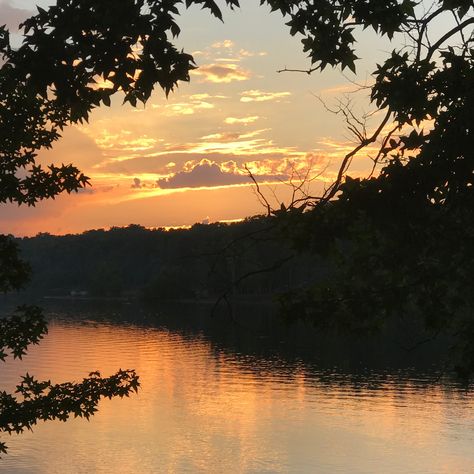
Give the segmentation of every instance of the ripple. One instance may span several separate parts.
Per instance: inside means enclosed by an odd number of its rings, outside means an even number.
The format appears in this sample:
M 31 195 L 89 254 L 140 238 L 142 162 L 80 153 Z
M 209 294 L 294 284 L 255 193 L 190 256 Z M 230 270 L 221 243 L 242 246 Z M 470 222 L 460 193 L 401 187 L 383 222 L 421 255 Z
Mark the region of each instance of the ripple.
M 99 413 L 88 423 L 82 420 L 42 423 L 31 433 L 8 439 L 10 454 L 0 463 L 0 471 L 9 473 L 30 472 L 40 473 L 61 472 L 319 472 L 443 472 L 469 472 L 474 470 L 473 436 L 474 424 L 472 394 L 452 383 L 443 383 L 430 376 L 413 371 L 367 370 L 360 373 L 347 373 L 336 368 L 322 368 L 315 364 L 275 355 L 265 357 L 228 349 L 225 345 L 212 342 L 200 333 L 191 334 L 162 327 L 143 327 L 131 324 L 118 324 L 90 319 L 72 321 L 57 319 L 51 323 L 49 335 L 21 361 L 12 360 L 0 367 L 1 387 L 11 389 L 26 370 L 40 378 L 50 378 L 54 381 L 79 380 L 96 368 L 106 376 L 121 368 L 134 367 L 140 375 L 141 387 L 139 394 L 128 399 L 101 402 Z

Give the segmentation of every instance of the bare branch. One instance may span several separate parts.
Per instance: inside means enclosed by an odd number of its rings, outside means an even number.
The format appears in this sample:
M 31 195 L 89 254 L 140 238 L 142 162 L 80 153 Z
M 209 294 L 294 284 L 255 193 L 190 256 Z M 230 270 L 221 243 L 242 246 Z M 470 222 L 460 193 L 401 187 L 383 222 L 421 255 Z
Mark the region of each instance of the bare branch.
M 445 34 L 434 43 L 432 44 L 427 53 L 426 60 L 430 60 L 435 52 L 441 47 L 443 43 L 456 34 L 463 31 L 463 29 L 472 24 L 474 24 L 474 18 L 471 18 L 459 24 L 453 28 Z
M 384 118 L 375 131 L 371 136 L 363 141 L 344 157 L 340 166 L 337 177 L 334 183 L 330 186 L 321 200 L 320 203 L 326 203 L 335 196 L 335 195 L 339 190 L 343 178 L 352 159 L 359 151 L 375 141 L 378 137 L 389 120 L 391 115 L 391 111 L 387 110 Z
M 257 197 L 258 197 L 261 204 L 263 204 L 267 211 L 267 215 L 270 216 L 271 214 L 271 207 L 268 201 L 263 193 L 261 192 L 260 187 L 257 181 L 252 173 L 249 169 L 247 165 L 245 163 L 244 167 L 248 174 L 250 178 L 253 182 L 255 186 Z

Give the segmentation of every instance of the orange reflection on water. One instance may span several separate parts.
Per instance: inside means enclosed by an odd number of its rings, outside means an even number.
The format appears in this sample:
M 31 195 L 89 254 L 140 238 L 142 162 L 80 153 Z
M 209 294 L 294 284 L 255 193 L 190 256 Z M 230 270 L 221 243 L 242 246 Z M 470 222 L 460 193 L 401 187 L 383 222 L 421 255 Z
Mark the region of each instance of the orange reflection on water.
M 368 383 L 342 376 L 326 377 L 300 363 L 288 363 L 282 360 L 269 360 L 231 352 L 217 346 L 202 336 L 190 336 L 165 330 L 98 324 L 55 323 L 50 326 L 50 332 L 40 346 L 33 348 L 27 358 L 5 375 L 12 380 L 27 369 L 40 378 L 50 378 L 55 382 L 80 379 L 93 369 L 108 375 L 120 368 L 135 368 L 140 375 L 141 385 L 139 393 L 125 400 L 105 400 L 100 405 L 99 413 L 88 422 L 79 419 L 65 424 L 53 422 L 38 426 L 32 436 L 13 438 L 10 445 L 20 459 L 33 463 L 37 472 L 51 472 L 51 465 L 57 466 L 57 472 L 77 472 L 72 465 L 84 472 L 389 472 L 412 472 L 419 468 L 425 472 L 460 472 L 474 466 L 474 457 L 471 452 L 474 420 L 470 398 L 436 384 L 431 386 L 387 376 Z

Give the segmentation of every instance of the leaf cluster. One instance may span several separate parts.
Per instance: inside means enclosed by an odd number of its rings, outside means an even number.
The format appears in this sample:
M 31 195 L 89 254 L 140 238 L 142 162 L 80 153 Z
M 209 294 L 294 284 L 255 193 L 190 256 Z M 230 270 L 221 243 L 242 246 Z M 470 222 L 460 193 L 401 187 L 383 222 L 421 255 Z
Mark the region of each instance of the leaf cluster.
M 121 370 L 109 377 L 101 377 L 100 372 L 91 372 L 89 376 L 78 383 L 69 382 L 60 384 L 53 384 L 49 381 L 40 381 L 28 374 L 22 377 L 22 381 L 16 388 L 17 397 L 4 391 L 0 392 L 0 431 L 8 433 L 20 433 L 26 430 L 30 430 L 39 421 L 57 420 L 67 421 L 71 415 L 88 419 L 97 411 L 97 406 L 101 398 L 128 397 L 131 392 L 137 392 L 139 385 L 138 377 L 133 370 Z M 6 445 L 0 441 L 0 453 L 6 453 Z
M 17 308 L 14 314 L 7 318 L 0 319 L 0 360 L 4 362 L 10 350 L 14 358 L 20 358 L 26 354 L 27 347 L 31 344 L 37 344 L 47 332 L 47 326 L 44 320 L 41 309 L 36 306 L 28 306 L 24 305 Z
M 262 0 L 261 3 L 268 3 L 273 10 L 278 10 L 291 18 L 287 24 L 290 28 L 290 35 L 302 35 L 303 50 L 307 52 L 313 66 L 312 71 L 318 69 L 323 70 L 327 65 L 334 66 L 340 65 L 343 69 L 347 67 L 354 72 L 356 59 L 355 48 L 356 39 L 354 30 L 358 28 L 371 28 L 378 33 L 392 38 L 395 33 L 401 31 L 403 26 L 413 17 L 416 2 L 409 0 L 391 0 L 382 2 L 369 0 L 307 0 L 303 1 L 271 0 L 266 1 Z
M 302 317 L 313 321 L 316 325 L 338 331 L 363 332 L 379 330 L 389 318 L 417 320 L 434 337 L 440 333 L 449 334 L 453 345 L 452 365 L 464 378 L 474 373 L 474 295 L 471 276 L 474 265 L 474 173 L 472 124 L 474 120 L 473 4 L 465 1 L 436 1 L 421 15 L 408 9 L 399 27 L 414 41 L 401 50 L 394 50 L 375 70 L 371 99 L 377 110 L 384 112 L 384 119 L 371 137 L 367 138 L 364 131 L 359 133 L 360 143 L 344 159 L 337 179 L 323 198 L 312 203 L 309 211 L 284 224 L 296 247 L 301 250 L 309 250 L 332 261 L 332 270 L 326 279 L 283 295 L 282 303 L 285 314 L 291 319 Z M 375 174 L 367 178 L 351 178 L 346 171 L 355 154 L 379 139 L 380 149 L 374 159 Z M 449 26 L 433 40 L 432 23 L 442 18 Z

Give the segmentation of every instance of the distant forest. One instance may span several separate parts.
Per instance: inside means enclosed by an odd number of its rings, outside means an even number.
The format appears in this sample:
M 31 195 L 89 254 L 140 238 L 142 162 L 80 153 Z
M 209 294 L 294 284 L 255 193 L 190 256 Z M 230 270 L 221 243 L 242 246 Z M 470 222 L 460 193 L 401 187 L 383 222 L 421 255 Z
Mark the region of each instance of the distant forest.
M 227 224 L 197 224 L 188 229 L 148 229 L 138 225 L 88 231 L 78 235 L 55 236 L 43 232 L 32 238 L 18 239 L 23 258 L 32 266 L 32 278 L 26 290 L 46 296 L 132 296 L 163 300 L 188 298 L 203 299 L 214 298 L 227 294 L 242 298 L 269 297 L 310 283 L 323 273 L 323 264 L 313 255 L 295 254 L 286 239 L 282 239 L 270 218 L 252 218 L 239 223 Z

